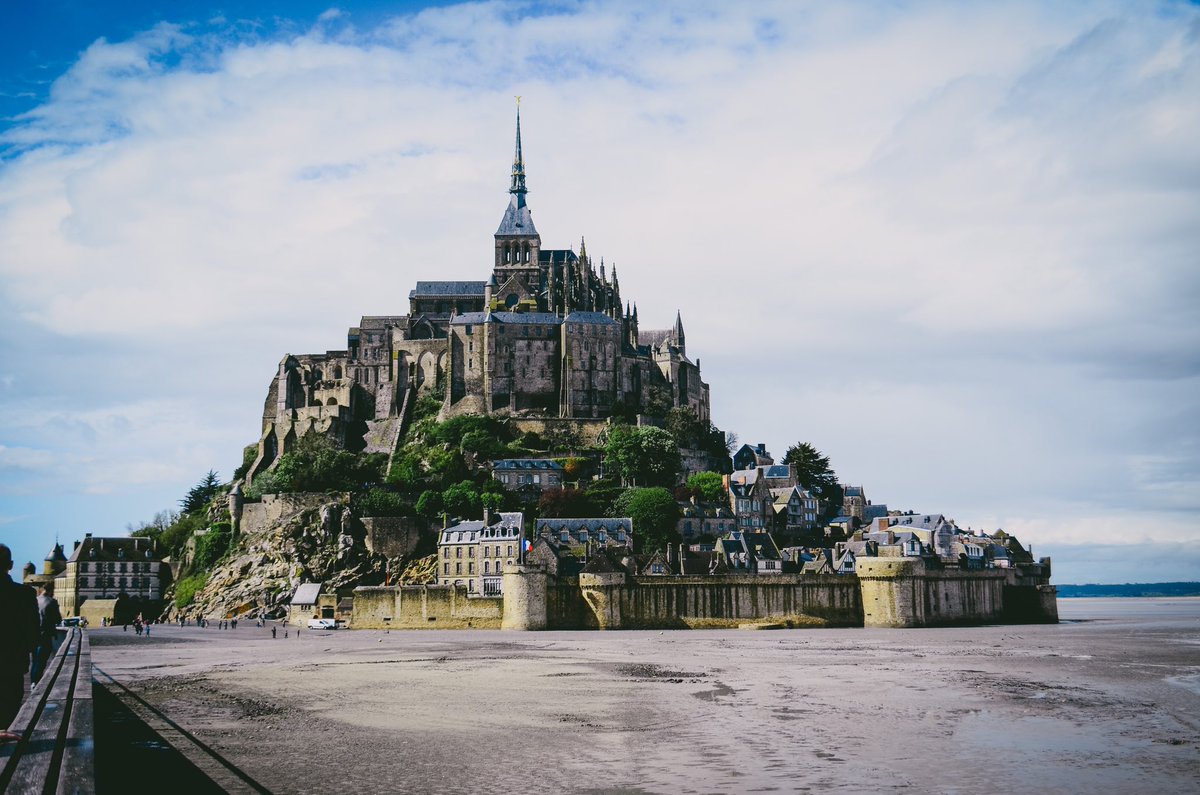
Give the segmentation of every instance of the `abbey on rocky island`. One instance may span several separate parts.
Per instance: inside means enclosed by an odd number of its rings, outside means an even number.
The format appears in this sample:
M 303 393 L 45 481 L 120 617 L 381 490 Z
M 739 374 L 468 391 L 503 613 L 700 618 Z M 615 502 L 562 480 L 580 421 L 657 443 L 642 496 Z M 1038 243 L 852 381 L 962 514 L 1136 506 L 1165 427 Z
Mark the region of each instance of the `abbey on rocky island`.
M 262 434 L 250 477 L 266 469 L 301 436 L 310 430 L 331 435 L 349 448 L 392 453 L 411 405 L 420 395 L 435 394 L 443 403 L 440 414 L 443 419 L 462 414 L 505 414 L 528 426 L 567 421 L 578 427 L 600 427 L 611 417 L 662 416 L 673 407 L 689 407 L 700 420 L 709 420 L 709 386 L 701 378 L 699 360 L 688 359 L 682 321 L 678 312 L 672 329 L 639 330 L 637 306 L 622 302 L 616 268 L 594 263 L 581 241 L 580 250 L 544 248 L 526 200 L 527 188 L 518 108 L 509 202 L 495 235 L 491 273 L 487 281 L 419 281 L 409 295 L 408 315 L 365 316 L 348 331 L 346 350 L 284 356 L 271 383 L 264 408 Z

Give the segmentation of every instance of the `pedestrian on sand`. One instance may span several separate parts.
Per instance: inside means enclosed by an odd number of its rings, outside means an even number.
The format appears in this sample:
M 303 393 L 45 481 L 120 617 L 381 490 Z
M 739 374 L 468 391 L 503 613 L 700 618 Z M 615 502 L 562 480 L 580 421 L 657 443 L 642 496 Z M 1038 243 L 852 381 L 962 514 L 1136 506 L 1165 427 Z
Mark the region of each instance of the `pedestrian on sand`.
M 38 646 L 34 654 L 30 670 L 31 684 L 36 684 L 40 679 L 51 657 L 57 648 L 58 625 L 62 620 L 59 606 L 53 595 L 53 583 L 44 583 L 38 590 L 37 602 L 39 613 L 39 633 Z
M 277 627 L 273 626 L 272 625 L 271 630 L 272 637 L 274 640 L 277 636 Z
M 21 738 L 7 730 L 19 711 L 24 695 L 24 675 L 29 669 L 31 656 L 38 643 L 38 618 L 37 595 L 33 588 L 14 582 L 9 575 L 13 564 L 11 550 L 7 545 L 0 544 L 0 730 L 0 742 L 11 742 Z

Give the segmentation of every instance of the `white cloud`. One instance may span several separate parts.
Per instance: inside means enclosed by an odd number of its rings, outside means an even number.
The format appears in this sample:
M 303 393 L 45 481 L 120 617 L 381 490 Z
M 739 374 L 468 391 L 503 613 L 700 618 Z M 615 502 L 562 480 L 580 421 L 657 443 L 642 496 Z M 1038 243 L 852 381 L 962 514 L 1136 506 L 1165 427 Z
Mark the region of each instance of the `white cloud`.
M 506 195 L 513 94 L 522 94 L 531 204 L 546 246 L 578 245 L 580 235 L 620 271 L 623 294 L 637 301 L 644 326 L 665 325 L 682 309 L 692 355 L 701 356 L 719 424 L 778 449 L 803 438 L 829 452 L 839 472 L 881 502 L 951 512 L 964 524 L 1011 515 L 1036 537 L 1126 539 L 1126 526 L 1090 516 L 1153 515 L 1153 524 L 1196 539 L 1197 465 L 1196 381 L 1200 378 L 1196 205 L 1200 158 L 1198 11 L 1186 5 L 1038 4 L 875 6 L 591 3 L 544 7 L 492 2 L 425 10 L 366 30 L 351 11 L 325 14 L 312 30 L 267 40 L 179 18 L 123 42 L 96 41 L 55 85 L 49 101 L 3 133 L 0 196 L 0 336 L 19 343 L 21 358 L 4 363 L 20 384 L 54 384 L 32 401 L 6 387 L 0 442 L 79 462 L 79 489 L 136 495 L 140 484 L 174 482 L 181 491 L 211 466 L 231 468 L 256 432 L 264 388 L 280 355 L 337 348 L 360 314 L 403 312 L 416 278 L 482 278 Z M 40 426 L 26 419 L 48 404 L 63 421 Z

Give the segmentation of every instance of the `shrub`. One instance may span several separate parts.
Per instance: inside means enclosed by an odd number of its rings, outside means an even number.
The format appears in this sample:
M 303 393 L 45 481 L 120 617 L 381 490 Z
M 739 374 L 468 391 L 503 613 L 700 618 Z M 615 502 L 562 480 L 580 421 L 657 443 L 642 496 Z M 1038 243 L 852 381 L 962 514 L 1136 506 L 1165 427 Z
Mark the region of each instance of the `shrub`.
M 194 570 L 201 571 L 208 570 L 220 560 L 230 549 L 232 538 L 232 533 L 230 524 L 226 522 L 220 522 L 213 525 L 208 532 L 197 538 L 196 547 L 196 554 L 193 564 Z
M 381 488 L 373 488 L 366 492 L 355 495 L 354 506 L 360 516 L 371 517 L 389 517 L 408 516 L 413 513 L 413 507 L 409 501 L 397 493 Z
M 664 487 L 630 489 L 618 498 L 612 509 L 614 517 L 629 516 L 633 521 L 635 552 L 644 553 L 663 549 L 668 544 L 681 541 L 675 527 L 680 517 L 679 507 L 672 494 Z
M 197 592 L 203 589 L 207 582 L 208 572 L 201 572 L 177 581 L 175 588 L 175 603 L 177 608 L 185 608 L 193 602 Z

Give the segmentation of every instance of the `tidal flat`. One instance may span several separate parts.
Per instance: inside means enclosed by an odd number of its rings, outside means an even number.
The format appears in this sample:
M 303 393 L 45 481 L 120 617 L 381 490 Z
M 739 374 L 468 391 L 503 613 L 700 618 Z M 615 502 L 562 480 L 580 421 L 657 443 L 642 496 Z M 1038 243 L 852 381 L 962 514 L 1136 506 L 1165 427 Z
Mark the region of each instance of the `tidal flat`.
M 146 639 L 116 627 L 90 631 L 98 680 L 113 678 L 266 789 L 278 793 L 373 792 L 546 792 L 635 793 L 781 792 L 1102 793 L 1200 791 L 1200 599 L 1060 599 L 1060 624 L 902 630 L 862 629 L 564 632 L 301 630 L 277 634 L 243 621 L 237 630 L 160 626 Z

